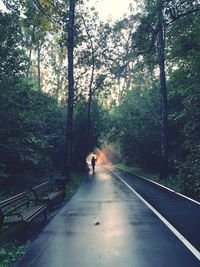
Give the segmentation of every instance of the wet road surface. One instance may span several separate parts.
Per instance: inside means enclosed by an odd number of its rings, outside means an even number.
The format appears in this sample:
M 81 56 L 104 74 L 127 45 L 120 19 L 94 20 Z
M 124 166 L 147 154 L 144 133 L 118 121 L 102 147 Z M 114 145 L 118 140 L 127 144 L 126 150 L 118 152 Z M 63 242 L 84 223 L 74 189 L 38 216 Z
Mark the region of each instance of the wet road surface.
M 149 203 L 171 223 L 194 247 L 200 251 L 200 205 L 170 191 L 151 182 L 147 180 L 142 179 L 136 175 L 129 172 L 116 169 L 118 170 L 114 170 L 114 173 L 119 175 Z
M 118 179 L 110 174 L 110 172 L 101 166 L 99 166 L 95 175 L 90 175 L 82 184 L 78 191 L 73 197 L 44 229 L 31 245 L 27 252 L 15 266 L 26 267 L 30 266 L 35 267 L 166 267 L 196 267 L 200 266 L 199 262 L 192 254 L 180 241 L 135 194 Z

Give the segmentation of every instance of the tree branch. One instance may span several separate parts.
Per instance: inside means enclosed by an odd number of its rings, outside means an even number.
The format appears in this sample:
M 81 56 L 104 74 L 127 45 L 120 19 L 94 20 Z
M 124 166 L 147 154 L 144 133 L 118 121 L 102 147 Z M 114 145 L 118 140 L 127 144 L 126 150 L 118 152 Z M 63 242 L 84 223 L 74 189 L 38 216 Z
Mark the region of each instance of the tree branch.
M 200 11 L 200 7 L 192 10 L 190 10 L 188 11 L 178 15 L 173 19 L 167 23 L 165 23 L 165 26 L 167 26 L 176 21 L 182 17 L 184 17 L 188 15 L 192 14 L 196 12 L 199 12 Z
M 37 0 L 33 0 L 34 3 L 40 12 L 44 15 L 49 18 L 55 23 L 57 23 L 60 27 L 62 25 L 58 20 L 54 18 L 49 14 L 45 12 L 41 5 Z

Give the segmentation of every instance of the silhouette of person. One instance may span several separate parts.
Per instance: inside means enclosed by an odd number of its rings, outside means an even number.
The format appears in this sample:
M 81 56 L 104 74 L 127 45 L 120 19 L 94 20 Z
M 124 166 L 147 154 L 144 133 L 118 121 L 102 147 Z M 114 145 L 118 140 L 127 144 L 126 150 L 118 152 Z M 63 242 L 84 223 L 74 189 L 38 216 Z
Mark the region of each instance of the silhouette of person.
M 91 162 L 93 173 L 94 175 L 95 170 L 96 160 L 94 156 L 93 156 L 91 160 Z

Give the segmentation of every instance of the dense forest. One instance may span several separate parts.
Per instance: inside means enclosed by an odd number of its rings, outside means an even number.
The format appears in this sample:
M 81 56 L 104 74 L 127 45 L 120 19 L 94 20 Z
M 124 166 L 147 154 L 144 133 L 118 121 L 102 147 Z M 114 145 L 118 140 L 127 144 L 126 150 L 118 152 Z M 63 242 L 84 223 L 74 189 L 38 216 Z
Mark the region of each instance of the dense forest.
M 159 171 L 161 180 L 172 174 L 180 179 L 182 192 L 198 199 L 200 195 L 200 55 L 200 0 L 155 0 L 133 1 L 123 18 L 117 21 L 101 21 L 95 8 L 90 8 L 82 1 L 52 0 L 3 0 L 6 11 L 0 11 L 0 178 L 1 188 L 9 187 L 11 180 L 13 185 L 28 183 L 31 177 L 53 176 L 64 172 L 66 161 L 66 153 L 70 154 L 70 169 L 85 169 L 87 155 L 97 148 L 104 148 L 109 145 L 115 151 L 119 161 L 131 165 L 138 165 L 144 169 Z M 75 16 L 70 25 L 70 13 L 75 7 Z M 69 124 L 69 114 L 71 114 L 71 121 Z M 69 89 L 74 91 L 70 96 Z M 71 37 L 69 34 L 71 24 Z M 70 139 L 71 145 L 67 147 Z

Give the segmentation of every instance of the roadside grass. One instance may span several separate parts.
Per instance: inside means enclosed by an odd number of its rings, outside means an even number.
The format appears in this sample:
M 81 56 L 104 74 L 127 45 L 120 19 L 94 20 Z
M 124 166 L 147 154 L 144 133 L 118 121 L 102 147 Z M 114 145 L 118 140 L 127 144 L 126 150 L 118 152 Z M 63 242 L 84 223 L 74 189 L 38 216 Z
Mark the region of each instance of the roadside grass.
M 72 173 L 70 182 L 68 184 L 66 187 L 66 193 L 67 199 L 71 198 L 74 193 L 76 192 L 80 185 L 82 181 L 87 175 L 87 173 L 79 172 L 75 172 L 73 173 Z
M 30 244 L 30 241 L 28 241 L 23 244 L 17 246 L 15 243 L 8 243 L 8 241 L 3 239 L 2 239 L 1 243 L 3 243 L 4 248 L 0 248 L 0 265 L 1 267 L 5 267 L 12 266 L 13 263 L 24 254 Z
M 165 180 L 160 180 L 159 177 L 159 173 L 154 171 L 149 171 L 145 170 L 138 166 L 130 166 L 120 163 L 122 164 L 119 164 L 115 165 L 115 167 L 123 170 L 132 172 L 137 175 L 142 176 L 150 180 L 154 181 L 171 189 L 177 192 L 182 193 L 183 193 L 181 188 L 182 188 L 181 184 L 181 180 L 178 176 L 174 175 L 169 175 L 167 179 Z
M 0 193 L 0 201 L 3 201 L 6 197 Z
M 34 223 L 33 230 L 30 235 L 28 239 L 21 238 L 20 230 L 24 231 L 23 230 L 16 226 L 6 226 L 2 227 L 0 234 L 0 267 L 9 267 L 13 265 L 26 251 L 28 247 L 37 235 L 42 230 L 45 225 L 45 223 L 41 223 L 41 221 Z M 69 183 L 66 187 L 66 200 L 69 200 L 72 196 L 78 189 L 82 181 L 86 176 L 88 174 L 79 172 L 76 172 L 72 174 L 71 180 Z M 58 211 L 56 211 L 64 205 L 57 206 L 57 210 L 54 210 L 49 214 L 48 219 L 49 217 L 48 222 L 56 215 Z M 8 197 L 10 196 L 8 194 L 4 195 L 5 194 L 0 193 L 0 201 Z M 30 188 L 29 186 L 27 190 Z

